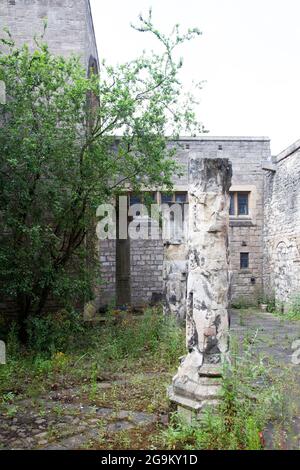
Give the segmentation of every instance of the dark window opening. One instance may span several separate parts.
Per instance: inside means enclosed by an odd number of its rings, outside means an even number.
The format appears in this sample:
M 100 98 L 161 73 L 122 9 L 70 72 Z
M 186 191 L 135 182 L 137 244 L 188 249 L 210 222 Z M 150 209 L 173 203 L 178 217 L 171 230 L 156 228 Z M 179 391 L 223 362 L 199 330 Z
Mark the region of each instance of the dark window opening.
M 229 214 L 231 215 L 235 215 L 234 204 L 234 193 L 230 193 L 230 205 Z
M 240 269 L 245 269 L 249 268 L 249 253 L 240 253 Z
M 177 192 L 179 193 L 175 193 L 175 202 L 178 203 L 186 203 L 187 201 L 187 193 L 181 193 Z
M 132 194 L 130 196 L 130 206 L 137 204 L 141 204 L 142 202 L 142 197 L 140 195 L 136 195 Z
M 173 202 L 173 194 L 169 193 L 162 193 L 161 196 L 161 203 L 164 204 L 168 204 Z
M 248 216 L 249 214 L 249 192 L 231 192 L 230 195 L 230 203 L 229 214 L 232 216 Z
M 161 203 L 164 204 L 175 204 L 173 203 L 183 204 L 187 203 L 187 192 L 176 192 L 174 193 L 161 193 Z
M 248 193 L 238 193 L 237 197 L 238 201 L 238 215 L 248 215 Z

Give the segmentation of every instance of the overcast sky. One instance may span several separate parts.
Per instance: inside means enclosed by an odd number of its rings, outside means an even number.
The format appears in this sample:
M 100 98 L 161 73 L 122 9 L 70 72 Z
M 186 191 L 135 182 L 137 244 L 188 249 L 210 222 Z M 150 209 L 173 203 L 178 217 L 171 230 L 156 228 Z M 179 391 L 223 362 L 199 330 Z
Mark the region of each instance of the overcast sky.
M 300 0 L 112 0 L 108 1 L 91 0 L 100 59 L 105 58 L 112 63 L 122 62 L 135 56 L 144 49 L 152 49 L 156 46 L 147 35 L 136 32 L 130 28 L 130 23 L 135 21 L 140 12 L 146 12 L 151 5 L 153 9 L 153 19 L 162 31 L 168 32 L 176 22 L 184 28 L 197 27 L 203 32 L 202 36 L 182 48 L 181 54 L 184 58 L 183 79 L 188 89 L 191 80 L 207 81 L 201 93 L 201 103 L 197 112 L 211 135 L 227 136 L 260 135 L 270 136 L 272 153 L 277 154 L 300 137 L 299 119 L 300 107 L 300 26 Z

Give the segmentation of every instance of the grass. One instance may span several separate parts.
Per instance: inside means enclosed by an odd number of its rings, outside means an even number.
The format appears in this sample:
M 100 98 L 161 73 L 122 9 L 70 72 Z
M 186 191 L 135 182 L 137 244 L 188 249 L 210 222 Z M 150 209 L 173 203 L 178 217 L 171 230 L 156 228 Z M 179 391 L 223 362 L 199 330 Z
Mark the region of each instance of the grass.
M 177 366 L 178 358 L 184 351 L 184 335 L 182 330 L 176 326 L 175 322 L 169 318 L 164 318 L 158 309 L 146 310 L 142 319 L 129 316 L 119 321 L 111 320 L 106 325 L 92 326 L 86 326 L 86 330 L 78 340 L 77 344 L 64 352 L 58 350 L 49 355 L 49 350 L 45 353 L 21 350 L 17 343 L 14 335 L 10 334 L 8 338 L 8 358 L 6 366 L 0 366 L 0 405 L 8 404 L 19 398 L 35 398 L 52 390 L 78 384 L 86 386 L 88 391 L 85 397 L 91 401 L 106 403 L 111 397 L 112 391 L 109 391 L 107 400 L 103 398 L 103 392 L 99 392 L 97 385 L 108 378 L 112 380 L 122 374 L 130 373 L 134 370 L 139 371 L 141 381 L 144 373 L 148 372 L 165 373 L 172 370 Z M 139 386 L 135 384 L 137 391 Z
M 51 340 L 51 348 L 46 348 L 46 352 L 20 349 L 13 329 L 8 337 L 8 363 L 0 368 L 0 411 L 8 418 L 14 418 L 20 411 L 18 403 L 20 399 L 31 399 L 30 409 L 35 409 L 38 415 L 47 417 L 45 405 L 36 399 L 44 396 L 47 401 L 50 392 L 56 396 L 51 412 L 59 422 L 67 414 L 77 416 L 75 411 L 64 407 L 64 403 L 75 402 L 94 408 L 112 408 L 114 413 L 98 420 L 98 438 L 89 440 L 84 447 L 92 449 L 263 449 L 267 425 L 271 422 L 279 437 L 289 422 L 290 412 L 284 398 L 294 386 L 290 371 L 254 353 L 256 335 L 247 334 L 242 349 L 236 341 L 231 342 L 232 362 L 224 368 L 222 387 L 223 398 L 218 409 L 206 411 L 201 422 L 195 422 L 190 426 L 183 422 L 177 414 L 172 414 L 168 427 L 165 419 L 159 419 L 154 423 L 112 433 L 107 431 L 107 425 L 119 420 L 118 413 L 122 410 L 151 413 L 158 417 L 166 417 L 170 410 L 170 405 L 166 396 L 166 390 L 178 366 L 178 358 L 185 353 L 185 332 L 170 318 L 165 318 L 159 309 L 148 309 L 142 317 L 125 316 L 119 320 L 112 316 L 105 325 L 78 325 L 79 336 L 64 342 L 56 330 L 54 338 L 58 338 L 58 342 Z M 55 428 L 52 423 L 48 428 L 49 439 L 56 440 Z M 38 325 L 39 335 L 47 335 L 44 326 Z M 74 389 L 75 398 L 63 395 Z M 42 336 L 37 344 L 47 344 Z M 56 343 L 60 349 L 52 349 Z M 89 417 L 94 418 L 92 411 Z
M 200 421 L 194 421 L 190 426 L 178 414 L 173 414 L 169 428 L 161 434 L 166 449 L 182 449 L 186 450 L 197 449 L 226 450 L 260 450 L 264 448 L 266 430 L 271 422 L 282 430 L 291 422 L 293 411 L 285 399 L 286 395 L 293 386 L 293 377 L 289 369 L 281 369 L 279 374 L 277 364 L 272 364 L 263 357 L 256 355 L 253 351 L 253 342 L 244 344 L 242 351 L 232 342 L 231 364 L 224 364 L 220 405 L 215 409 L 207 409 L 203 414 Z

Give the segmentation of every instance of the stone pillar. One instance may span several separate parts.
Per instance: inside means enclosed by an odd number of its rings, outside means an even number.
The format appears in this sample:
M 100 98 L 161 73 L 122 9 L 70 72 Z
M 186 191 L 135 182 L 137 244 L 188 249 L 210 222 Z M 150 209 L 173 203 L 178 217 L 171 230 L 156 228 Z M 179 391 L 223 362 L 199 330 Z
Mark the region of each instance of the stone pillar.
M 226 159 L 205 159 L 191 154 L 189 164 L 189 216 L 188 247 L 187 314 L 186 324 L 187 354 L 181 364 L 169 390 L 169 398 L 178 405 L 178 410 L 185 413 L 189 419 L 194 415 L 199 415 L 204 406 L 216 404 L 219 397 L 221 370 L 221 362 L 227 357 L 229 349 L 229 319 L 228 315 L 229 275 L 228 233 L 229 219 L 229 189 L 231 185 L 232 170 L 230 162 Z
M 187 278 L 188 265 L 187 252 L 187 248 L 186 244 L 182 244 L 164 243 L 164 250 L 163 274 L 164 288 L 164 314 L 174 316 L 178 322 L 183 322 L 186 317 L 186 300 Z

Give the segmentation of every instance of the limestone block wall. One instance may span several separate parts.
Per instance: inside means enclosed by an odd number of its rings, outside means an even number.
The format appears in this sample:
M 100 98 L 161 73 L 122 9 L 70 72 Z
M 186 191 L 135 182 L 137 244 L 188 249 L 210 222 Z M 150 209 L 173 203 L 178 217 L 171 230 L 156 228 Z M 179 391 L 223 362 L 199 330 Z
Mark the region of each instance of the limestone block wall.
M 134 306 L 142 305 L 150 302 L 162 294 L 163 284 L 163 268 L 164 248 L 161 240 L 131 240 L 130 245 L 131 269 L 131 301 Z
M 115 301 L 116 289 L 116 240 L 101 240 L 100 245 L 100 253 L 99 257 L 101 282 L 99 290 L 99 305 L 101 306 L 108 305 Z
M 47 18 L 48 25 L 44 40 L 48 43 L 50 50 L 55 54 L 66 56 L 72 54 L 76 54 L 82 57 L 83 64 L 87 68 L 90 56 L 93 56 L 98 61 L 97 49 L 89 0 L 0 0 L 0 26 L 1 34 L 4 27 L 8 28 L 17 44 L 27 43 L 34 48 L 34 43 L 33 39 L 34 35 L 39 36 L 43 30 L 43 19 Z
M 262 162 L 270 159 L 270 140 L 265 137 L 204 137 L 195 139 L 185 138 L 180 140 L 187 152 L 198 152 L 199 156 L 210 158 L 228 158 L 232 165 L 233 174 L 231 191 L 244 191 L 249 192 L 249 216 L 230 217 L 229 241 L 230 253 L 230 267 L 232 276 L 231 285 L 231 294 L 232 300 L 255 301 L 262 289 L 263 255 L 263 230 L 264 216 L 263 212 L 264 200 L 264 172 L 262 168 Z M 249 269 L 240 269 L 240 252 L 249 253 Z
M 177 148 L 176 158 L 183 165 L 183 176 L 174 178 L 174 191 L 188 191 L 189 185 L 189 171 L 188 162 L 190 153 L 197 153 L 198 157 L 215 158 L 228 158 L 232 164 L 233 174 L 231 191 L 249 191 L 249 215 L 240 217 L 230 217 L 229 239 L 230 255 L 230 267 L 232 275 L 231 290 L 232 299 L 252 302 L 256 300 L 262 289 L 263 265 L 263 232 L 264 216 L 263 212 L 264 200 L 264 172 L 262 168 L 262 162 L 271 159 L 269 139 L 264 137 L 201 137 L 197 138 L 181 138 L 179 143 L 174 144 Z M 163 294 L 163 255 L 164 249 L 162 240 L 136 240 L 130 242 L 131 300 L 133 305 L 139 305 L 151 300 L 152 294 Z M 240 252 L 249 253 L 249 269 L 240 269 Z M 108 279 L 109 291 L 113 292 L 116 283 Z M 112 263 L 112 273 L 114 268 Z M 106 276 L 110 276 L 109 271 Z
M 265 291 L 270 295 L 274 294 L 278 303 L 286 305 L 292 300 L 293 296 L 300 292 L 300 171 L 300 140 L 274 158 L 275 171 L 265 171 L 265 216 L 264 239 L 264 275 Z

